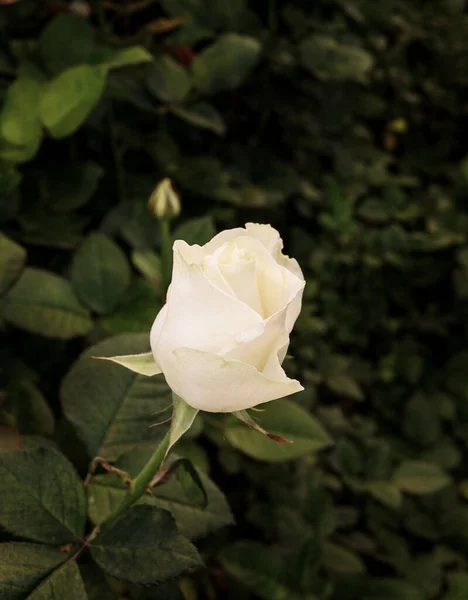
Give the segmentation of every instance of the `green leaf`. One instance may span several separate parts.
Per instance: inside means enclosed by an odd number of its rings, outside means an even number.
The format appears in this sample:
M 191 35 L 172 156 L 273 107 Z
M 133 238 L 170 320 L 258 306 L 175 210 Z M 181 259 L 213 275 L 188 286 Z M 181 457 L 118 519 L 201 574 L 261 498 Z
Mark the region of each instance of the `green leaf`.
M 43 62 L 47 68 L 51 73 L 56 74 L 68 68 L 88 61 L 94 46 L 94 31 L 87 20 L 70 12 L 68 13 L 60 14 L 48 23 L 43 30 L 39 40 L 39 52 Z
M 22 600 L 33 597 L 29 595 L 40 585 L 42 580 L 48 576 L 67 559 L 67 555 L 59 551 L 43 545 L 23 543 L 1 543 L 0 548 L 0 597 L 5 600 Z
M 443 596 L 443 600 L 466 600 L 468 597 L 468 573 L 449 573 L 447 577 L 448 579 L 448 585 L 449 589 L 447 593 Z
M 168 474 L 170 476 L 174 476 L 174 473 L 177 481 L 185 495 L 187 500 L 187 504 L 191 504 L 196 507 L 203 509 L 206 507 L 208 499 L 207 498 L 207 494 L 200 477 L 197 471 L 188 459 L 182 458 L 175 462 Z
M 96 191 L 100 180 L 104 174 L 104 170 L 94 162 L 88 161 L 80 164 L 72 163 L 63 168 L 59 169 L 55 166 L 48 178 L 48 193 L 47 204 L 57 213 L 63 213 L 75 211 L 88 203 Z
M 223 494 L 206 474 L 197 469 L 197 472 L 206 495 L 206 506 L 202 507 L 198 501 L 187 495 L 186 491 L 177 476 L 165 479 L 154 488 L 152 494 L 146 494 L 140 499 L 139 503 L 166 509 L 172 514 L 181 533 L 191 539 L 203 537 L 216 530 L 233 522 L 232 515 L 228 504 Z M 100 524 L 123 499 L 127 493 L 127 489 L 115 475 L 107 474 L 93 477 L 88 490 L 88 506 L 89 516 L 95 524 Z M 150 457 L 154 449 L 146 449 L 133 451 L 121 457 L 116 463 L 117 467 L 135 477 Z M 169 457 L 169 465 L 178 459 Z
M 88 600 L 88 599 L 78 566 L 74 560 L 69 560 L 57 569 L 41 582 L 41 583 L 28 598 L 28 600 L 55 600 L 65 598 L 68 600 Z
M 112 69 L 143 63 L 151 62 L 154 59 L 151 53 L 141 46 L 132 46 L 130 47 L 117 50 L 110 49 L 106 52 L 106 56 L 101 60 L 99 61 L 99 65 L 107 69 Z
M 292 440 L 293 444 L 280 444 L 258 433 L 233 417 L 228 420 L 225 431 L 225 437 L 235 448 L 256 459 L 272 462 L 290 460 L 332 445 L 333 441 L 316 418 L 296 403 L 290 400 L 280 400 L 264 405 L 264 411 L 253 414 L 263 428 L 270 433 Z
M 166 511 L 149 506 L 138 505 L 125 512 L 112 526 L 97 537 L 90 545 L 91 554 L 98 565 L 114 577 L 141 584 L 153 584 L 160 583 L 177 576 L 189 569 L 201 565 L 201 560 L 194 546 L 178 532 L 172 516 Z
M 286 584 L 285 566 L 278 553 L 267 546 L 258 542 L 248 541 L 239 541 L 221 550 L 220 561 L 225 571 L 240 581 L 254 593 L 267 600 L 288 600 L 291 596 L 291 591 Z
M 135 267 L 146 279 L 149 282 L 157 289 L 159 289 L 161 285 L 161 260 L 158 254 L 150 250 L 133 250 L 131 258 L 132 262 Z
M 334 572 L 350 574 L 364 573 L 366 569 L 364 563 L 356 553 L 337 544 L 329 542 L 326 542 L 323 547 L 323 563 L 326 568 Z
M 62 545 L 79 540 L 83 536 L 86 517 L 86 504 L 82 483 L 73 467 L 62 454 L 50 448 L 33 446 L 20 452 L 0 454 L 0 492 L 2 499 L 0 506 L 0 523 L 16 535 L 37 541 L 58 545 Z
M 194 501 L 193 497 L 188 496 L 181 482 L 176 478 L 171 478 L 154 488 L 154 505 L 169 510 L 175 519 L 179 530 L 190 539 L 196 539 L 207 535 L 220 528 L 233 523 L 233 518 L 227 501 L 220 490 L 205 473 L 197 470 L 200 480 L 207 497 L 206 506 L 202 507 L 198 501 Z
M 366 488 L 374 498 L 393 509 L 397 509 L 401 507 L 403 498 L 399 489 L 396 485 L 390 482 L 382 481 L 374 481 L 366 483 Z
M 186 70 L 172 58 L 164 55 L 155 58 L 151 65 L 147 66 L 146 79 L 146 84 L 149 90 L 155 97 L 164 102 L 169 103 L 178 103 L 182 102 L 189 92 L 191 87 L 190 79 Z
M 11 240 L 0 232 L 0 295 L 2 295 L 11 285 L 17 278 L 23 269 L 26 259 L 26 250 Z
M 224 136 L 226 132 L 226 128 L 225 123 L 220 113 L 211 105 L 205 102 L 201 102 L 189 107 L 183 107 L 175 106 L 171 107 L 171 112 L 180 118 L 191 124 L 201 128 L 207 129 L 215 133 L 220 136 Z
M 0 315 L 7 321 L 22 329 L 51 338 L 67 339 L 86 334 L 92 326 L 92 322 L 86 309 L 80 305 L 68 281 L 50 272 L 33 268 L 26 268 L 19 279 L 13 286 L 0 304 Z
M 231 33 L 222 35 L 210 46 L 199 54 L 192 65 L 193 74 L 195 87 L 204 93 L 210 94 L 225 90 L 231 90 L 238 87 L 244 80 L 259 60 L 261 49 L 260 43 L 254 38 Z
M 133 281 L 122 301 L 113 313 L 104 317 L 100 322 L 104 329 L 113 334 L 124 333 L 137 333 L 149 331 L 161 306 L 153 285 L 146 281 L 141 279 Z
M 157 366 L 152 352 L 149 352 L 136 354 L 108 357 L 95 357 L 93 358 L 111 361 L 141 375 L 152 376 L 161 373 L 159 367 Z
M 90 456 L 102 456 L 110 460 L 135 447 L 144 447 L 154 449 L 167 430 L 167 426 L 149 428 L 160 419 L 151 414 L 171 406 L 171 392 L 162 378 L 150 378 L 137 374 L 109 361 L 95 360 L 91 356 L 112 356 L 118 354 L 134 354 L 147 351 L 149 343 L 147 334 L 120 336 L 108 339 L 88 349 L 74 365 L 62 382 L 61 395 L 63 409 L 66 417 L 74 426 L 80 439 L 84 442 Z
M 365 83 L 368 79 L 369 73 L 373 66 L 374 60 L 371 54 L 356 45 L 340 43 L 333 37 L 319 34 L 311 36 L 302 42 L 299 49 L 301 61 L 304 67 L 321 80 L 342 81 L 351 80 Z
M 4 402 L 0 404 L 0 422 L 14 427 L 23 434 L 37 434 L 48 436 L 53 434 L 55 423 L 54 415 L 42 394 L 33 383 L 27 380 L 14 381 L 8 386 Z
M 75 291 L 82 301 L 98 314 L 106 314 L 112 312 L 122 298 L 130 283 L 130 267 L 123 251 L 111 240 L 102 234 L 98 233 L 92 233 L 84 241 L 75 254 L 71 269 L 71 278 Z
M 451 482 L 451 477 L 441 469 L 438 465 L 422 461 L 408 460 L 402 463 L 395 472 L 393 476 L 393 483 L 401 490 L 409 493 L 418 494 L 426 494 L 438 491 L 448 486 Z
M 203 245 L 212 239 L 215 234 L 215 229 L 212 217 L 207 215 L 206 217 L 196 218 L 188 220 L 183 223 L 176 228 L 173 234 L 173 238 L 176 240 L 180 239 L 185 241 L 192 246 L 194 244 Z
M 42 137 L 42 127 L 39 112 L 39 106 L 41 94 L 41 83 L 29 73 L 23 73 L 9 86 L 0 116 L 0 158 L 14 162 L 24 162 L 29 160 L 37 153 Z
M 53 137 L 60 138 L 70 135 L 80 127 L 99 100 L 104 90 L 106 82 L 106 72 L 104 68 L 96 68 L 86 65 L 81 65 L 66 70 L 45 86 L 40 103 L 40 114 L 43 125 L 48 129 Z

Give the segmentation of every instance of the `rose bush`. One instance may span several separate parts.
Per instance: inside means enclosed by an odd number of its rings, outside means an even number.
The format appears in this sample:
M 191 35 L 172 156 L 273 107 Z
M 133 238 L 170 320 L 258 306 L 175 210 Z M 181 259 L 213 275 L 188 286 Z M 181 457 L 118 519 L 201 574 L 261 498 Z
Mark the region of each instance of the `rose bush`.
M 151 331 L 151 346 L 155 361 L 174 392 L 194 408 L 211 412 L 232 412 L 242 410 L 295 393 L 303 389 L 299 382 L 288 378 L 281 366 L 289 344 L 289 335 L 300 311 L 305 281 L 297 261 L 284 255 L 282 251 L 283 244 L 278 232 L 270 226 L 248 223 L 245 228 L 237 228 L 220 233 L 204 246 L 190 245 L 180 239 L 174 243 L 174 261 L 172 281 L 167 296 L 167 303 L 158 314 Z

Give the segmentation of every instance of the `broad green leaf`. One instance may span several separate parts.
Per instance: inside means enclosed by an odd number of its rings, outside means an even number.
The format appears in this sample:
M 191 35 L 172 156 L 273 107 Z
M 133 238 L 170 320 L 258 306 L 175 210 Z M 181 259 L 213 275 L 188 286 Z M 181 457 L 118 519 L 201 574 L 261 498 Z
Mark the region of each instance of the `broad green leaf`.
M 39 51 L 42 61 L 50 72 L 54 75 L 68 68 L 88 61 L 94 46 L 94 30 L 86 19 L 69 12 L 60 14 L 48 23 L 44 28 L 39 39 Z
M 67 339 L 86 334 L 92 326 L 88 311 L 79 303 L 68 281 L 50 272 L 34 268 L 26 268 L 20 277 L 0 303 L 0 315 L 7 321 L 22 329 L 51 338 Z
M 105 57 L 99 61 L 99 65 L 107 69 L 111 69 L 123 67 L 141 63 L 151 62 L 153 59 L 152 55 L 144 48 L 140 46 L 133 46 L 117 50 L 111 50 L 107 51 Z
M 28 596 L 28 600 L 57 600 L 63 598 L 69 600 L 88 600 L 80 572 L 75 560 L 69 560 L 44 579 L 38 587 Z
M 4 293 L 18 277 L 24 266 L 26 258 L 26 250 L 0 232 L 0 296 Z
M 61 453 L 50 448 L 33 446 L 24 450 L 12 453 L 0 454 L 0 493 L 2 500 L 0 507 L 0 524 L 16 535 L 40 542 L 61 545 L 76 541 L 83 536 L 86 517 L 86 504 L 82 483 L 73 467 Z
M 104 90 L 106 82 L 106 73 L 105 68 L 93 67 L 86 65 L 80 65 L 66 70 L 45 86 L 40 103 L 40 114 L 43 125 L 48 129 L 53 137 L 60 138 L 70 135 L 80 127 L 99 100 Z
M 152 64 L 148 65 L 146 73 L 146 84 L 149 90 L 155 97 L 164 102 L 169 103 L 178 103 L 182 102 L 189 92 L 191 87 L 191 82 L 187 70 L 169 56 L 164 55 L 155 58 Z
M 211 45 L 199 54 L 192 65 L 194 86 L 202 92 L 210 94 L 225 90 L 230 90 L 238 87 L 244 80 L 259 60 L 261 49 L 260 43 L 254 38 L 231 33 L 222 35 Z
M 25 71 L 9 86 L 0 116 L 0 158 L 13 162 L 24 162 L 29 160 L 37 153 L 42 137 L 42 127 L 39 112 L 39 105 L 41 94 L 41 83 Z
M 141 375 L 152 376 L 159 374 L 161 371 L 155 362 L 152 352 L 150 352 L 120 356 L 106 357 L 95 357 L 93 358 L 111 361 Z
M 365 572 L 365 565 L 358 555 L 358 554 L 340 545 L 330 542 L 326 542 L 323 547 L 323 562 L 325 567 L 330 570 L 339 573 L 356 574 Z
M 366 488 L 373 497 L 391 508 L 396 509 L 400 508 L 403 499 L 399 488 L 394 483 L 383 481 L 366 482 Z
M 142 279 L 138 279 L 133 281 L 124 297 L 119 305 L 112 314 L 105 316 L 100 322 L 104 329 L 112 334 L 149 332 L 154 321 L 161 307 L 161 303 L 152 284 Z
M 159 255 L 150 250 L 133 250 L 131 258 L 132 262 L 136 269 L 157 289 L 159 289 L 161 285 L 161 260 Z
M 200 102 L 189 107 L 185 107 L 175 106 L 171 107 L 171 112 L 180 118 L 191 124 L 201 128 L 210 130 L 220 136 L 224 135 L 226 131 L 226 127 L 223 119 L 220 113 L 210 104 L 204 102 Z
M 31 594 L 37 589 L 41 582 L 66 560 L 67 555 L 55 549 L 42 545 L 40 544 L 16 543 L 0 543 L 0 597 L 4 600 L 23 600 L 27 598 L 32 598 Z
M 271 462 L 290 460 L 332 445 L 333 441 L 316 418 L 299 405 L 290 400 L 278 400 L 262 406 L 262 412 L 251 414 L 267 432 L 292 440 L 293 444 L 280 444 L 268 438 L 249 428 L 243 423 L 233 417 L 228 420 L 225 431 L 225 437 L 235 448 L 254 458 Z
M 52 435 L 55 427 L 55 419 L 53 413 L 42 394 L 34 384 L 30 381 L 23 379 L 24 380 L 12 381 L 7 389 L 4 402 L 0 404 L 0 422 L 14 427 L 23 434 L 38 434 L 48 436 Z
M 309 37 L 300 44 L 300 55 L 303 66 L 320 79 L 324 80 L 341 81 L 349 80 L 361 82 L 367 81 L 374 62 L 373 56 L 360 47 L 351 44 L 339 43 L 334 37 L 319 34 Z
M 180 239 L 185 241 L 191 245 L 196 244 L 203 245 L 209 241 L 216 233 L 212 217 L 207 216 L 205 217 L 191 219 L 186 221 L 177 227 L 173 233 L 173 238 L 176 240 Z
M 201 564 L 200 558 L 194 546 L 178 532 L 173 518 L 168 512 L 151 506 L 138 505 L 125 512 L 113 525 L 98 536 L 90 545 L 91 554 L 100 567 L 114 577 L 141 584 L 156 584 L 178 576 L 185 571 Z
M 111 356 L 119 354 L 134 354 L 147 351 L 149 345 L 148 334 L 120 336 L 108 339 L 88 349 L 74 365 L 62 382 L 61 395 L 63 409 L 66 417 L 74 426 L 78 435 L 85 445 L 91 458 L 98 455 L 112 460 L 124 452 L 136 447 L 154 449 L 167 431 L 167 426 L 149 427 L 161 420 L 160 415 L 152 414 L 172 406 L 171 391 L 161 377 L 151 378 L 137 374 L 109 361 L 95 360 L 91 356 Z
M 199 477 L 207 498 L 206 506 L 202 507 L 193 497 L 188 496 L 182 484 L 177 478 L 172 476 L 162 481 L 153 489 L 153 493 L 144 495 L 138 502 L 168 510 L 173 516 L 180 531 L 186 536 L 191 539 L 202 537 L 224 526 L 231 524 L 233 520 L 229 506 L 223 494 L 206 474 L 197 469 Z M 89 516 L 95 524 L 101 523 L 108 515 L 124 498 L 127 490 L 123 484 L 115 475 L 107 474 L 93 477 L 88 490 L 88 508 Z M 152 454 L 153 449 L 141 451 L 134 451 L 127 454 L 117 461 L 116 466 L 132 476 L 136 476 Z
M 92 233 L 84 241 L 75 254 L 71 268 L 71 278 L 74 289 L 81 300 L 97 313 L 104 314 L 112 312 L 122 298 L 130 283 L 131 271 L 124 252 L 110 239 L 99 233 Z
M 393 476 L 393 483 L 402 491 L 415 494 L 426 494 L 438 491 L 448 486 L 451 482 L 451 477 L 446 473 L 436 464 L 422 461 L 410 460 L 406 460 L 398 467 Z
M 100 180 L 104 174 L 104 170 L 97 164 L 88 160 L 88 162 L 67 164 L 66 167 L 58 168 L 56 164 L 48 177 L 48 191 L 47 204 L 57 213 L 62 213 L 74 211 L 82 207 L 89 202 L 96 191 Z
M 448 576 L 448 585 L 449 589 L 447 593 L 443 596 L 443 600 L 466 600 L 468 597 L 468 573 L 449 573 Z
M 336 393 L 360 401 L 364 399 L 363 393 L 358 383 L 351 376 L 344 372 L 338 372 L 327 377 L 326 382 L 327 386 Z
M 204 488 L 203 483 L 197 471 L 188 459 L 182 458 L 174 463 L 169 472 L 169 476 L 175 476 L 177 482 L 184 493 L 186 499 L 186 503 L 202 509 L 206 507 L 208 501 L 206 491 Z
M 288 600 L 291 596 L 291 591 L 286 584 L 286 578 L 285 565 L 278 553 L 267 546 L 258 542 L 250 541 L 239 541 L 224 549 L 219 557 L 223 567 L 229 574 L 243 583 L 246 587 L 266 600 Z

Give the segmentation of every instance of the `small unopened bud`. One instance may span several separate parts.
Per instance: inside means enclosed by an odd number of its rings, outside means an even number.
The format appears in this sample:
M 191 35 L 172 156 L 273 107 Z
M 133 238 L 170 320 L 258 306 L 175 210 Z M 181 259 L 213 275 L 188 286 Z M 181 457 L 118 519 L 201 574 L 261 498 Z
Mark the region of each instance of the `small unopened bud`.
M 169 178 L 165 178 L 160 182 L 152 193 L 150 197 L 148 206 L 151 212 L 159 219 L 170 219 L 179 215 L 181 210 L 180 201 L 178 194 L 175 191 Z

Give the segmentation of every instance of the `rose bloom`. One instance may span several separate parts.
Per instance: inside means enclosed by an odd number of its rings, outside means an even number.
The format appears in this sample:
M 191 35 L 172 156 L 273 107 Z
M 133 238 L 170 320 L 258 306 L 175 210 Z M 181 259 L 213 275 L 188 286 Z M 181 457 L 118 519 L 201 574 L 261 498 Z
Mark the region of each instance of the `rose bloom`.
M 203 246 L 189 244 L 179 240 L 173 244 L 174 258 L 172 281 L 167 294 L 167 302 L 157 316 L 150 334 L 151 349 L 156 362 L 172 390 L 187 403 L 197 409 L 212 412 L 234 412 L 254 407 L 259 404 L 287 396 L 303 389 L 297 380 L 289 379 L 281 366 L 289 346 L 289 335 L 300 312 L 305 281 L 297 261 L 284 255 L 282 251 L 283 244 L 278 232 L 270 226 L 248 223 L 245 227 L 223 231 Z

